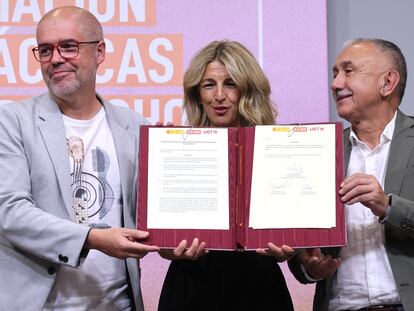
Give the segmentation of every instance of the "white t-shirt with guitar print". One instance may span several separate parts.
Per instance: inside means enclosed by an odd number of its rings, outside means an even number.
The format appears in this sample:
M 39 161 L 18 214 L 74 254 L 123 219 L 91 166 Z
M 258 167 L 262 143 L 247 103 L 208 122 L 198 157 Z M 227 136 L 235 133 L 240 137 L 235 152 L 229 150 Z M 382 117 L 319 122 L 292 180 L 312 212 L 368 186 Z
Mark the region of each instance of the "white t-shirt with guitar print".
M 112 134 L 107 121 L 104 107 L 91 120 L 76 120 L 63 115 L 63 120 L 65 128 L 70 162 L 73 205 L 76 215 L 76 222 L 80 225 L 88 225 L 98 227 L 122 227 L 122 199 L 118 161 Z M 91 250 L 85 260 L 78 269 L 73 268 L 62 265 L 57 274 L 56 280 L 44 310 L 131 310 L 131 305 L 127 293 L 127 283 L 125 261 L 110 257 L 96 250 Z

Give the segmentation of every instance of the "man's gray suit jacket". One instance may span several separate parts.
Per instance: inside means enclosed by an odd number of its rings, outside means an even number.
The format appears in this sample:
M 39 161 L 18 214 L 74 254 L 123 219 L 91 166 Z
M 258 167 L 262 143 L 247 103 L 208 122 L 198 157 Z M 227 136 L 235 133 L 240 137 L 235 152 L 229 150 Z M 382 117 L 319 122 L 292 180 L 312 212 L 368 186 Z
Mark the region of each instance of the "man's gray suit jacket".
M 383 223 L 385 232 L 385 247 L 403 306 L 406 311 L 414 310 L 414 119 L 407 116 L 398 110 L 394 133 L 391 145 L 386 173 L 384 190 L 388 194 L 392 194 L 390 214 Z M 331 295 L 332 285 L 332 278 L 317 282 L 313 306 L 313 310 L 318 311 L 328 310 L 328 300 Z M 302 283 L 310 283 L 303 274 L 296 257 L 289 260 L 289 268 L 298 280 Z M 347 168 L 352 147 L 349 139 L 350 129 L 345 129 L 344 134 L 345 166 Z M 337 258 L 340 248 L 327 248 L 321 251 Z
M 82 258 L 88 255 L 83 248 L 89 227 L 73 223 L 72 195 L 67 143 L 61 113 L 57 105 L 47 93 L 21 102 L 2 105 L 0 109 L 0 310 L 42 310 L 61 265 L 78 267 Z M 139 140 L 139 125 L 145 123 L 144 119 L 131 110 L 114 106 L 102 100 L 114 141 L 119 164 L 123 204 L 123 219 L 124 227 L 135 228 L 136 182 L 136 175 L 138 167 L 137 152 Z M 139 266 L 137 260 L 127 258 L 126 263 L 136 309 L 143 310 L 140 286 Z

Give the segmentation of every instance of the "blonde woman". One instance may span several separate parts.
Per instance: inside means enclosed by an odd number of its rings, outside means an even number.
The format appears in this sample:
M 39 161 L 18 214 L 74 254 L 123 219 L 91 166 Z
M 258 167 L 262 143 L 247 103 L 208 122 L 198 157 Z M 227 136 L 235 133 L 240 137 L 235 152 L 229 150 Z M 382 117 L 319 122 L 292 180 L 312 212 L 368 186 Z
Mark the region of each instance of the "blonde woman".
M 287 246 L 278 247 L 269 242 L 268 249 L 262 249 L 252 252 L 205 251 L 206 244 L 195 239 L 188 248 L 185 240 L 173 251 L 160 253 L 165 258 L 172 259 L 163 287 L 159 304 L 159 311 L 181 311 L 190 310 L 194 311 L 237 310 L 293 310 L 291 299 L 282 273 L 277 263 L 285 260 L 293 254 L 293 250 Z M 184 78 L 184 108 L 189 125 L 205 127 L 241 127 L 275 123 L 276 111 L 270 97 L 271 90 L 268 80 L 252 55 L 243 45 L 234 41 L 214 41 L 198 52 L 192 60 Z

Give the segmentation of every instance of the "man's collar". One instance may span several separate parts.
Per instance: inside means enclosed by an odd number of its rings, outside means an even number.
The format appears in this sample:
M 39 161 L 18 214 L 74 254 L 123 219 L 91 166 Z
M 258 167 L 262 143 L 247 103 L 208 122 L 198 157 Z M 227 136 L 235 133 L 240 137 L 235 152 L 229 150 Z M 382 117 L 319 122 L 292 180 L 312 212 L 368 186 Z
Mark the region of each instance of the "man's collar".
M 393 134 L 394 132 L 397 115 L 397 111 L 395 111 L 395 113 L 393 117 L 390 121 L 386 126 L 381 134 L 380 141 L 380 145 L 384 144 L 384 143 L 392 140 Z M 358 143 L 362 143 L 364 142 L 360 141 L 353 129 L 351 126 L 350 131 L 349 139 L 352 145 L 354 146 Z

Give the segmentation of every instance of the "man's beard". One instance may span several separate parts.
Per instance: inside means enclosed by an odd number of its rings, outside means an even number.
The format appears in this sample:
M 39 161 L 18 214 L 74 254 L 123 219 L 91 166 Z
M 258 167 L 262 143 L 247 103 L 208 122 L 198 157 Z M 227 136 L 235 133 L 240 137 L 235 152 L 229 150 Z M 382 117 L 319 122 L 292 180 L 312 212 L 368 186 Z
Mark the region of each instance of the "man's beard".
M 64 98 L 72 95 L 86 85 L 90 83 L 96 79 L 96 75 L 97 69 L 92 67 L 90 70 L 81 72 L 73 72 L 74 77 L 65 77 L 61 80 L 54 80 L 53 78 L 49 80 L 48 87 L 50 93 L 60 98 Z
M 54 94 L 57 97 L 64 97 L 69 96 L 73 94 L 78 90 L 79 90 L 81 86 L 81 82 L 80 80 L 76 78 L 76 79 L 67 82 L 55 83 L 51 81 L 48 86 L 49 88 L 50 93 Z

